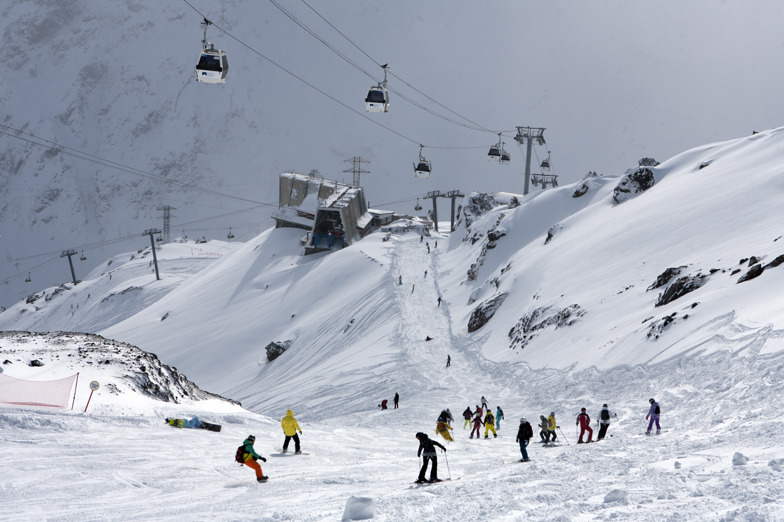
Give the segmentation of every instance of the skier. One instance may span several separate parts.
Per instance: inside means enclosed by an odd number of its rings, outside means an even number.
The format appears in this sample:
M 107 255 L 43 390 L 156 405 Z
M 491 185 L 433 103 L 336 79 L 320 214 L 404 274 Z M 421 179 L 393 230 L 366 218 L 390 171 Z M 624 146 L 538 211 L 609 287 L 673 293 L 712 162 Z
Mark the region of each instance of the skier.
M 600 423 L 600 429 L 597 437 L 597 441 L 602 440 L 605 436 L 608 428 L 610 424 L 610 420 L 612 415 L 608 408 L 608 404 L 604 403 L 599 415 Z
M 548 428 L 551 442 L 556 442 L 557 438 L 556 429 L 559 428 L 556 421 L 554 412 L 552 412 L 548 418 Z
M 533 435 L 532 428 L 530 424 L 525 418 L 521 418 L 516 440 L 519 443 L 522 456 L 521 462 L 530 461 L 527 452 L 527 447 Z
M 442 436 L 446 441 L 452 442 L 453 438 L 449 432 L 452 429 L 447 422 L 441 421 L 439 419 L 436 429 L 436 433 Z
M 550 438 L 549 431 L 549 423 L 547 419 L 544 415 L 540 415 L 540 424 L 538 425 L 541 429 L 539 435 L 540 433 L 541 443 L 548 443 Z
M 446 367 L 449 367 L 451 364 L 451 356 L 448 354 L 447 360 Z
M 437 300 L 438 306 L 439 308 L 442 301 L 442 298 L 439 296 Z
M 399 275 L 399 285 L 400 285 L 404 284 L 402 282 L 402 275 Z
M 381 401 L 380 408 L 383 410 L 389 409 L 387 407 L 387 399 L 385 399 Z
M 485 397 L 483 395 L 481 398 L 481 404 L 482 408 L 484 411 L 488 411 L 489 409 L 487 401 Z
M 295 443 L 295 454 L 301 454 L 300 441 L 297 432 L 302 435 L 302 431 L 293 415 L 293 411 L 291 409 L 287 410 L 286 415 L 281 422 L 281 426 L 285 434 L 285 438 L 283 446 L 283 452 L 287 451 L 290 440 L 293 439 Z
M 576 425 L 579 425 L 581 429 L 578 441 L 578 445 L 584 443 L 583 438 L 585 432 L 588 431 L 588 443 L 592 442 L 593 431 L 590 427 L 590 417 L 586 412 L 586 408 L 582 407 L 580 415 L 579 413 L 576 420 Z
M 470 425 L 473 414 L 470 408 L 470 406 L 469 405 L 463 413 L 463 416 L 465 420 L 464 425 L 464 429 L 465 431 L 466 427 Z
M 473 415 L 481 417 L 483 413 L 483 411 L 482 409 L 478 404 L 475 411 Z
M 394 398 L 394 408 L 397 409 L 398 407 L 399 399 L 399 395 L 396 391 Z
M 496 429 L 500 429 L 500 421 L 505 418 L 504 417 L 503 410 L 499 407 L 501 406 L 497 406 L 496 417 Z
M 494 425 L 495 420 L 492 412 L 488 411 L 485 417 L 484 423 L 485 425 L 485 438 L 488 438 L 488 432 L 491 431 L 496 439 L 497 437 L 496 431 Z
M 441 412 L 437 420 L 439 422 L 443 422 L 451 425 L 451 423 L 454 420 L 450 410 L 447 408 Z
M 649 399 L 650 407 L 646 420 L 650 419 L 646 435 L 650 435 L 654 422 L 655 422 L 657 428 L 656 433 L 657 435 L 661 433 L 661 428 L 659 423 L 660 413 L 660 409 L 659 405 L 654 398 Z
M 428 462 L 432 460 L 432 463 L 429 482 L 433 483 L 442 481 L 437 476 L 437 459 L 435 447 L 436 446 L 440 447 L 446 453 L 446 448 L 436 441 L 430 439 L 425 433 L 420 432 L 416 434 L 416 436 L 420 443 L 417 456 L 423 456 L 423 463 L 416 483 L 422 483 L 426 482 L 425 475 L 427 470 Z
M 480 436 L 480 427 L 482 426 L 483 422 L 481 416 L 481 411 L 480 409 L 480 414 L 475 416 L 473 420 L 473 427 L 470 437 L 472 440 L 475 431 L 478 439 Z
M 428 271 L 426 269 L 424 272 L 424 278 L 428 277 L 427 276 Z
M 243 441 L 244 451 L 244 464 L 251 468 L 255 471 L 257 481 L 262 482 L 268 480 L 268 476 L 264 476 L 260 465 L 258 464 L 257 459 L 266 462 L 265 458 L 255 452 L 254 446 L 255 440 L 255 435 L 250 435 Z

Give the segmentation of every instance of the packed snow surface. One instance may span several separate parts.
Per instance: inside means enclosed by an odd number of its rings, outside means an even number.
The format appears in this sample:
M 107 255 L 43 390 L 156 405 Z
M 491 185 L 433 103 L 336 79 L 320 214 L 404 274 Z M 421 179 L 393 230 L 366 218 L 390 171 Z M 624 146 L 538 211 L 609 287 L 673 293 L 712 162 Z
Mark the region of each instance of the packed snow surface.
M 652 168 L 656 184 L 616 205 L 612 198 L 620 179 L 600 177 L 528 196 L 472 195 L 464 200 L 456 231 L 449 235 L 434 233 L 413 220 L 371 235 L 343 251 L 303 257 L 297 230 L 272 229 L 243 244 L 198 245 L 220 255 L 183 255 L 192 244 L 164 245 L 159 252 L 166 268 L 157 283 L 144 251 L 98 268 L 79 285 L 47 290 L 0 313 L 1 330 L 86 330 L 151 351 L 206 390 L 242 402 L 243 408 L 216 398 L 167 402 L 132 392 L 112 394 L 102 385 L 84 414 L 90 379 L 114 381 L 120 376 L 85 365 L 72 412 L 0 408 L 3 517 L 11 520 L 54 519 L 172 519 L 335 520 L 360 510 L 346 505 L 352 497 L 370 499 L 377 520 L 440 520 L 447 516 L 516 521 L 532 516 L 546 520 L 776 520 L 784 518 L 784 424 L 779 413 L 784 378 L 783 311 L 777 291 L 784 277 L 780 220 L 784 128 L 691 150 Z M 439 476 L 452 481 L 418 486 L 417 431 L 434 435 L 437 415 L 446 407 L 453 413 L 455 439 L 439 457 Z M 26 379 L 63 377 L 73 371 L 51 356 L 39 367 L 26 366 L 35 354 L 27 342 L 3 340 L 0 350 L 6 374 Z M 515 437 L 521 416 L 533 423 L 552 411 L 558 418 L 560 446 L 545 447 L 532 440 L 529 463 L 521 463 Z M 460 414 L 483 396 L 506 413 L 496 438 L 469 439 Z M 617 414 L 604 441 L 577 446 L 574 419 L 583 406 L 595 421 L 604 402 Z M 248 434 L 255 434 L 269 483 L 256 484 L 251 470 L 233 463 L 234 451 Z M 301 424 L 304 455 L 277 456 L 284 440 L 279 421 L 290 408 Z M 224 426 L 220 433 L 168 427 L 163 418 L 195 416 Z M 506 294 L 485 324 L 469 334 L 467 324 L 478 307 Z M 646 437 L 648 398 L 660 401 L 663 433 Z M 689 292 L 666 303 L 661 300 L 681 277 L 692 283 Z M 266 344 L 291 342 L 289 349 L 269 363 Z M 400 392 L 400 408 L 380 411 L 378 403 Z

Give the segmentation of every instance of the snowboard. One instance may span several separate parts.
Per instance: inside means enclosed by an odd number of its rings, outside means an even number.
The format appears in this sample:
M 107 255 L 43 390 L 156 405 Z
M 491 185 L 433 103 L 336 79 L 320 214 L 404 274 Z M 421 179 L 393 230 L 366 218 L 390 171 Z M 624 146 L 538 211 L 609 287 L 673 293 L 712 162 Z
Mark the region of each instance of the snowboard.
M 201 429 L 205 429 L 210 431 L 219 432 L 221 431 L 222 426 L 220 425 L 201 421 L 200 428 Z
M 299 455 L 294 452 L 285 452 L 282 450 L 280 450 L 276 453 L 271 453 L 270 456 L 273 457 L 288 457 L 297 456 Z M 299 456 L 300 455 L 310 455 L 310 453 L 304 452 L 300 452 Z

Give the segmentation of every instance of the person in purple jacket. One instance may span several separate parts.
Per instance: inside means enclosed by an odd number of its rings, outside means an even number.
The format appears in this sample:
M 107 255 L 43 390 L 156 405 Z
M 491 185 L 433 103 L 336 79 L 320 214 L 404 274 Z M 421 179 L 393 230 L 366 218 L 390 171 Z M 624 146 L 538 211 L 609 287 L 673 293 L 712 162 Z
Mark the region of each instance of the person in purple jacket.
M 659 421 L 660 415 L 660 409 L 659 405 L 654 398 L 649 399 L 650 406 L 651 404 L 647 417 L 646 415 L 646 420 L 650 419 L 646 435 L 650 435 L 654 422 L 655 422 L 657 428 L 656 433 L 657 435 L 661 433 L 661 429 Z

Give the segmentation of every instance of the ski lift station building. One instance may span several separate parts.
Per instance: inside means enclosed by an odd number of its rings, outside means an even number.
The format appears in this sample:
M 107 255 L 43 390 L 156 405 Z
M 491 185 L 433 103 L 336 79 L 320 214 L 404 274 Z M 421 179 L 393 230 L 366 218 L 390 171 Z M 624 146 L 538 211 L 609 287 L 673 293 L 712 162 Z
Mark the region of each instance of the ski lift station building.
M 363 189 L 319 177 L 291 172 L 283 172 L 279 178 L 279 208 L 273 215 L 277 228 L 289 227 L 300 228 L 309 232 L 300 239 L 305 247 L 305 255 L 309 254 L 342 248 L 358 241 L 370 232 L 394 219 L 394 213 L 382 211 L 375 212 L 368 208 Z

